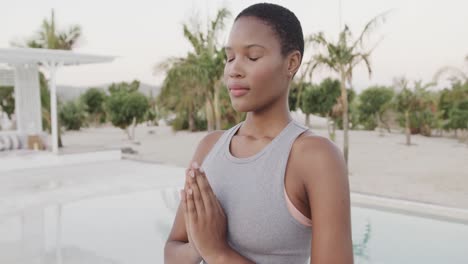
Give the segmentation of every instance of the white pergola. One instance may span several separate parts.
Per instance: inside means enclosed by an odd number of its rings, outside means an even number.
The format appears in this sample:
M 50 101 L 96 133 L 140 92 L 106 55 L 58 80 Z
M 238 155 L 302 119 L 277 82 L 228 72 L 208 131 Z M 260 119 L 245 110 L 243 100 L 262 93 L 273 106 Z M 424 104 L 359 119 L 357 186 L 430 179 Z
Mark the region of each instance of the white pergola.
M 98 63 L 111 62 L 116 58 L 112 56 L 101 56 L 76 53 L 72 51 L 28 48 L 0 48 L 0 63 L 6 63 L 14 69 L 15 111 L 18 133 L 38 134 L 42 132 L 42 118 L 40 100 L 39 74 L 39 66 L 44 67 L 49 74 L 49 86 L 51 98 L 51 124 L 52 130 L 51 145 L 53 153 L 58 153 L 58 137 L 57 114 L 57 99 L 56 76 L 57 69 L 63 66 Z

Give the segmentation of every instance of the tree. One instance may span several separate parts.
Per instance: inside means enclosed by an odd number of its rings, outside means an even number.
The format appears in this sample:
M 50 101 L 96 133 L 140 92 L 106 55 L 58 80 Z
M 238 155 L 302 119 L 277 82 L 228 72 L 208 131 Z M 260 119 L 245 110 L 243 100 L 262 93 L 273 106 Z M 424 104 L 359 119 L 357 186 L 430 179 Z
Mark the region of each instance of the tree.
M 302 103 L 300 106 L 302 111 L 306 114 L 306 123 L 308 123 L 308 114 L 317 114 L 327 119 L 327 127 L 330 139 L 334 140 L 335 138 L 336 119 L 337 113 L 334 113 L 334 109 L 336 110 L 339 102 L 340 90 L 340 83 L 337 79 L 326 78 L 317 86 L 310 84 L 304 83 L 305 87 L 302 90 L 302 95 L 301 99 Z
M 455 130 L 460 129 L 468 129 L 468 99 L 466 99 L 460 102 L 452 108 L 449 114 L 450 120 L 450 127 Z
M 410 119 L 409 115 L 411 110 L 415 109 L 417 107 L 416 102 L 416 97 L 413 92 L 409 89 L 407 88 L 406 83 L 402 91 L 398 94 L 396 98 L 397 106 L 397 111 L 403 114 L 404 114 L 405 122 L 405 127 L 406 143 L 408 146 L 411 145 L 411 140 L 410 135 L 411 137 L 410 124 Z
M 183 32 L 185 37 L 192 45 L 194 52 L 189 53 L 186 58 L 171 58 L 155 67 L 157 72 L 162 70 L 166 71 L 166 78 L 172 78 L 166 84 L 174 84 L 178 82 L 196 84 L 191 87 L 186 87 L 186 89 L 198 89 L 194 93 L 199 94 L 205 108 L 209 131 L 216 129 L 221 129 L 221 104 L 220 100 L 222 85 L 221 77 L 222 78 L 225 60 L 224 50 L 218 46 L 217 40 L 219 33 L 224 27 L 224 21 L 231 14 L 227 9 L 223 8 L 218 11 L 215 19 L 210 22 L 208 28 L 203 32 L 197 24 L 192 25 L 191 29 L 188 24 L 183 24 Z M 187 105 L 187 100 L 191 100 L 191 93 L 179 93 L 180 105 Z M 194 108 L 188 109 L 177 107 L 182 113 L 188 113 L 189 119 L 194 114 Z M 170 74 L 170 70 L 173 66 L 179 68 L 174 72 L 190 72 L 190 75 L 180 74 Z M 159 101 L 164 101 L 168 99 L 163 96 L 170 96 L 175 92 L 169 92 L 165 93 L 161 93 Z M 166 89 L 184 90 L 179 85 L 166 85 Z M 194 120 L 189 120 L 189 123 L 194 123 Z
M 310 128 L 310 115 L 312 114 L 321 112 L 321 92 L 319 88 L 320 87 L 315 86 L 310 83 L 309 84 L 305 84 L 305 88 L 303 88 L 303 92 L 301 108 L 302 112 L 306 115 L 306 126 Z
M 105 107 L 109 119 L 113 125 L 125 130 L 130 140 L 135 140 L 135 129 L 138 124 L 144 122 L 145 119 L 145 115 L 149 108 L 149 103 L 147 97 L 138 91 L 133 89 L 136 82 L 135 81 L 130 84 L 123 82 L 117 84 L 113 84 L 109 87 L 110 95 L 106 100 Z M 128 128 L 133 124 L 132 132 L 130 132 Z
M 452 83 L 451 89 L 445 89 L 440 93 L 439 102 L 438 102 L 441 115 L 444 123 L 443 125 L 443 129 L 448 130 L 454 130 L 457 137 L 458 131 L 459 130 L 467 129 L 468 117 L 468 82 L 463 83 L 459 82 Z
M 423 85 L 421 81 L 415 81 L 413 90 L 408 87 L 408 82 L 404 77 L 396 80 L 395 85 L 400 88 L 400 92 L 395 96 L 395 103 L 396 109 L 401 115 L 401 119 L 404 120 L 404 124 L 406 137 L 406 145 L 411 146 L 411 140 L 412 128 L 424 129 L 429 131 L 425 133 L 430 135 L 430 124 L 434 119 L 434 115 L 430 115 L 436 111 L 432 98 L 426 89 L 434 85 L 434 83 L 430 83 Z M 412 125 L 410 120 L 414 120 Z
M 109 93 L 112 94 L 120 92 L 124 92 L 129 93 L 133 92 L 138 91 L 140 84 L 141 83 L 137 80 L 134 80 L 130 83 L 124 82 L 116 83 L 112 83 L 108 88 Z
M 61 124 L 63 124 L 67 130 L 78 130 L 83 126 L 85 119 L 85 112 L 83 108 L 83 105 L 76 101 L 69 101 L 62 105 L 60 110 L 59 113 L 59 117 L 61 121 Z
M 87 114 L 91 117 L 92 121 L 96 124 L 103 123 L 105 120 L 105 116 L 104 103 L 107 96 L 105 92 L 98 88 L 90 88 L 84 93 L 79 97 L 82 103 Z
M 348 106 L 346 82 L 351 86 L 354 67 L 364 62 L 370 77 L 372 72 L 369 60 L 371 54 L 374 48 L 367 50 L 363 48 L 364 37 L 368 35 L 376 26 L 380 21 L 385 19 L 385 13 L 374 18 L 368 22 L 359 36 L 356 40 L 352 40 L 353 36 L 350 30 L 347 26 L 341 31 L 337 42 L 335 43 L 326 39 L 322 31 L 307 38 L 315 47 L 319 49 L 317 53 L 315 53 L 307 64 L 311 65 L 310 68 L 310 74 L 319 67 L 324 67 L 329 69 L 338 74 L 340 78 L 341 88 L 341 105 L 343 109 L 344 143 L 343 150 L 346 163 L 348 162 L 349 143 L 348 132 L 349 125 L 348 114 Z
M 356 111 L 355 97 L 356 99 L 356 93 L 353 88 L 347 88 L 347 92 L 348 112 L 349 128 L 353 129 L 355 128 L 357 123 L 358 123 L 357 118 Z M 344 127 L 343 122 L 343 113 L 344 109 L 342 103 L 341 97 L 339 97 L 336 103 L 333 107 L 332 112 L 332 118 L 333 122 L 339 129 L 343 130 Z
M 207 78 L 201 78 L 202 74 L 199 72 L 204 70 L 199 67 L 196 62 L 197 58 L 192 53 L 187 59 L 174 62 L 168 70 L 162 86 L 161 91 L 157 99 L 157 104 L 164 108 L 177 113 L 177 119 L 184 124 L 184 120 L 188 120 L 188 127 L 190 131 L 195 131 L 195 120 L 197 112 L 197 109 L 202 109 L 205 102 L 205 94 L 203 87 L 208 83 Z M 173 129 L 185 127 L 183 126 L 174 125 Z
M 289 110 L 292 111 L 296 111 L 299 107 L 300 109 L 300 105 L 298 102 L 299 91 L 300 89 L 302 93 L 303 88 L 299 86 L 306 84 L 304 82 L 300 83 L 296 81 L 293 80 L 293 81 L 290 86 L 288 93 L 288 102 Z
M 362 92 L 359 96 L 360 104 L 358 105 L 359 119 L 360 122 L 363 123 L 366 129 L 374 130 L 377 126 L 381 128 L 385 125 L 389 133 L 390 131 L 390 127 L 384 123 L 383 116 L 384 112 L 389 109 L 392 100 L 394 96 L 394 92 L 392 88 L 381 86 L 372 86 Z
M 340 101 L 340 93 L 341 93 L 340 89 L 341 85 L 339 80 L 329 78 L 325 78 L 320 84 L 320 88 L 322 97 L 321 101 L 321 110 L 319 114 L 327 119 L 327 127 L 330 138 L 334 141 L 336 136 L 336 128 L 337 118 L 341 113 L 336 111 L 339 109 Z

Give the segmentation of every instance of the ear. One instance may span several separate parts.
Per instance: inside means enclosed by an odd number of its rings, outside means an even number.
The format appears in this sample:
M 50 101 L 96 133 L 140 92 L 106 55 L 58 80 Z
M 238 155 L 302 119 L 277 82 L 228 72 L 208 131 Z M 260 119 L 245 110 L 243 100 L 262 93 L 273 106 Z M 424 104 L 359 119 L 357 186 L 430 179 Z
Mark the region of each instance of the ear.
M 290 53 L 287 58 L 287 72 L 288 76 L 292 79 L 292 78 L 296 73 L 298 70 L 300 66 L 302 57 L 299 51 L 295 50 L 291 52 Z

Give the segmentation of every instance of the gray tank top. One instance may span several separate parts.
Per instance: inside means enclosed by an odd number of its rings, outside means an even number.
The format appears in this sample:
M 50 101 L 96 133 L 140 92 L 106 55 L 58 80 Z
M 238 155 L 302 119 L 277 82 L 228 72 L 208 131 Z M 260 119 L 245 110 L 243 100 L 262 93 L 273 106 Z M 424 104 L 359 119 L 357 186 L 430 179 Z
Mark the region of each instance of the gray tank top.
M 221 204 L 227 217 L 227 239 L 230 246 L 245 257 L 256 263 L 280 264 L 297 263 L 306 263 L 310 257 L 311 239 L 312 228 L 302 224 L 291 215 L 288 209 L 284 194 L 284 183 L 286 167 L 290 151 L 296 138 L 308 128 L 292 120 L 270 143 L 259 152 L 252 156 L 245 158 L 237 158 L 230 153 L 230 143 L 233 136 L 244 122 L 240 123 L 223 133 L 206 157 L 201 165 L 205 171 L 213 190 Z

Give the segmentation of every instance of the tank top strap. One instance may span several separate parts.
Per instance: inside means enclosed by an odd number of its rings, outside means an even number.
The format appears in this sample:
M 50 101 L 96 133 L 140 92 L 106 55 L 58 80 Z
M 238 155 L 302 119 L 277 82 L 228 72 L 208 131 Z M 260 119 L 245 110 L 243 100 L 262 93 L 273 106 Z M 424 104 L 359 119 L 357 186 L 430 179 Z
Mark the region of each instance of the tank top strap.
M 286 169 L 292 147 L 296 139 L 309 128 L 301 124 L 294 120 L 292 125 L 291 125 L 283 136 L 282 140 L 278 142 L 275 146 L 271 151 L 272 152 L 270 156 L 272 164 L 276 164 L 276 169 L 278 173 L 278 179 L 280 182 L 280 184 L 275 184 L 275 187 L 279 188 L 276 193 L 283 195 L 285 187 L 284 181 L 285 177 Z
M 231 138 L 231 134 L 233 134 L 242 123 L 243 122 L 241 122 L 227 130 L 224 131 L 224 132 L 214 145 L 207 155 L 202 163 L 201 167 L 206 170 L 206 163 L 207 165 L 214 155 L 218 155 L 219 152 L 227 142 L 228 139 Z
M 308 128 L 294 120 L 288 125 L 287 129 L 282 136 L 281 140 L 278 140 L 278 141 L 275 145 L 271 151 L 272 151 L 274 155 L 275 155 L 283 161 L 287 161 L 291 149 L 293 144 L 298 136 L 307 130 L 308 130 Z

